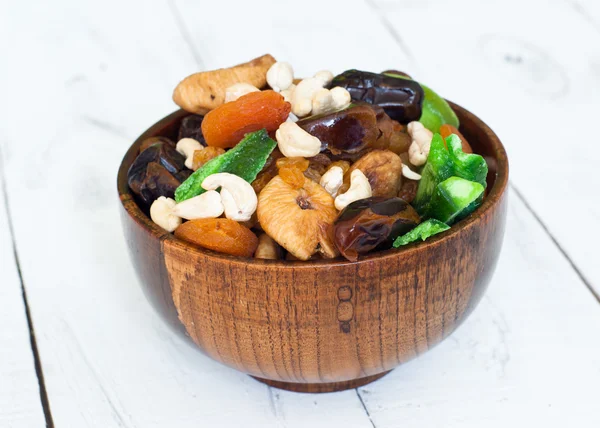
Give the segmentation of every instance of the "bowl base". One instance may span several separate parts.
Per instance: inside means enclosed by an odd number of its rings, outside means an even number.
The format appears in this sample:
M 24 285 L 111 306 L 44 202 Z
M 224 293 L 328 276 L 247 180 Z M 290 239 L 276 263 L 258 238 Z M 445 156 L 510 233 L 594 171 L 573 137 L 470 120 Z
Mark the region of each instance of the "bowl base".
M 327 383 L 297 383 L 276 381 L 253 376 L 251 376 L 255 379 L 272 387 L 295 392 L 308 393 L 322 393 L 335 392 L 360 387 L 377 380 L 388 374 L 391 370 L 385 372 L 370 376 L 347 381 Z

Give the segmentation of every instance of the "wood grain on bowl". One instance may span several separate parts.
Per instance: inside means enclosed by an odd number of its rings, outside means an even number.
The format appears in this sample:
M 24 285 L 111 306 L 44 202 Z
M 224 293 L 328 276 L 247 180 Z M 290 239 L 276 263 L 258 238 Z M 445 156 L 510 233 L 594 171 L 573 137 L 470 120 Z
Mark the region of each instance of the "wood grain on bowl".
M 410 245 L 403 249 L 373 253 L 352 264 L 346 260 L 295 262 L 236 258 L 193 247 L 159 228 L 139 209 L 127 187 L 126 172 L 145 138 L 158 135 L 175 137 L 179 123 L 186 113 L 179 111 L 163 119 L 143 134 L 128 151 L 119 170 L 118 186 L 122 204 L 123 227 L 134 265 L 150 302 L 175 330 L 191 338 L 203 352 L 216 360 L 275 386 L 296 391 L 323 392 L 356 387 L 377 379 L 398 365 L 423 353 L 452 333 L 478 303 L 493 273 L 502 243 L 506 213 L 506 187 L 508 176 L 508 165 L 504 149 L 495 134 L 475 116 L 460 107 L 453 105 L 461 121 L 461 131 L 476 151 L 493 161 L 489 181 L 489 193 L 483 204 L 476 212 L 447 231 L 424 242 Z

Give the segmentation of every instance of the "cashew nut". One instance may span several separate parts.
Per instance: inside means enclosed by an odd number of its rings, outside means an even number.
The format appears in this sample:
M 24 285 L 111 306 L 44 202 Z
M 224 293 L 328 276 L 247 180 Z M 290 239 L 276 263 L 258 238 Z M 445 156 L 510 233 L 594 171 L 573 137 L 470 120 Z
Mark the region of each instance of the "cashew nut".
M 312 111 L 311 113 L 315 115 L 324 113 L 333 110 L 335 106 L 334 104 L 334 100 L 329 89 L 323 88 L 317 91 L 313 96 L 312 101 Z
M 292 97 L 292 112 L 299 117 L 303 117 L 311 113 L 312 107 L 312 100 L 315 93 L 319 90 L 323 88 L 324 84 L 322 80 L 312 77 L 314 78 L 306 78 L 299 83 L 294 90 Z
M 336 209 L 342 210 L 351 203 L 358 200 L 367 198 L 372 196 L 372 190 L 369 181 L 362 171 L 355 169 L 351 174 L 351 184 L 349 189 L 343 194 L 337 196 L 334 201 Z
M 280 92 L 287 89 L 292 85 L 294 76 L 292 67 L 289 63 L 285 62 L 277 62 L 271 66 L 267 72 L 266 76 L 267 82 L 272 89 L 276 92 Z
M 351 100 L 350 93 L 344 88 L 340 87 L 336 87 L 330 90 L 325 88 L 320 89 L 313 95 L 312 104 L 312 110 L 311 114 L 315 115 L 345 108 L 350 104 Z
M 282 123 L 276 133 L 276 141 L 277 139 L 279 149 L 285 157 L 313 157 L 320 153 L 321 147 L 321 141 L 301 128 L 295 123 L 290 121 Z
M 262 259 L 266 259 L 275 260 L 279 259 L 281 254 L 280 247 L 270 236 L 263 232 L 258 238 L 258 245 L 254 255 L 255 258 Z
M 408 151 L 410 163 L 413 165 L 418 166 L 425 164 L 429 153 L 433 133 L 426 128 L 419 121 L 412 121 L 407 126 L 407 130 L 412 139 L 412 142 Z
M 402 175 L 407 178 L 413 180 L 419 180 L 421 179 L 421 175 L 413 171 L 405 164 L 403 164 L 402 167 Z
M 226 89 L 225 94 L 225 103 L 230 102 L 236 100 L 242 96 L 252 92 L 257 92 L 261 90 L 252 85 L 248 83 L 236 83 Z
M 333 197 L 335 198 L 339 190 L 343 183 L 344 172 L 342 168 L 338 166 L 333 166 L 324 173 L 320 180 L 320 185 L 324 187 L 327 192 Z
M 349 92 L 346 88 L 340 87 L 333 87 L 330 91 L 336 109 L 341 109 L 345 108 L 350 105 L 351 101 L 351 96 Z
M 204 218 L 216 218 L 223 214 L 224 209 L 220 194 L 213 189 L 202 194 L 186 200 L 176 205 L 173 210 L 173 214 L 185 219 L 190 220 Z
M 176 202 L 172 199 L 161 196 L 153 202 L 150 208 L 150 216 L 153 222 L 169 232 L 174 232 L 181 223 L 181 218 L 174 214 L 172 209 L 176 206 Z
M 333 80 L 334 76 L 332 72 L 327 70 L 322 70 L 316 73 L 315 73 L 314 77 L 322 82 L 322 86 L 326 86 L 330 84 Z
M 284 101 L 289 102 L 291 103 L 292 101 L 293 94 L 297 85 L 293 84 L 286 89 L 281 91 L 280 94 L 284 97 Z
M 202 187 L 206 190 L 215 190 L 221 188 L 220 192 L 222 203 L 224 207 L 225 216 L 229 219 L 237 221 L 248 221 L 256 210 L 257 206 L 257 197 L 255 192 L 250 184 L 240 177 L 229 173 L 218 173 L 208 176 L 202 183 Z
M 297 116 L 292 113 L 291 112 L 286 120 L 286 121 L 291 122 L 296 122 L 300 119 Z
M 187 168 L 192 169 L 194 152 L 198 150 L 202 150 L 204 148 L 197 140 L 190 138 L 181 138 L 176 145 L 176 150 L 182 155 L 186 156 L 185 165 Z

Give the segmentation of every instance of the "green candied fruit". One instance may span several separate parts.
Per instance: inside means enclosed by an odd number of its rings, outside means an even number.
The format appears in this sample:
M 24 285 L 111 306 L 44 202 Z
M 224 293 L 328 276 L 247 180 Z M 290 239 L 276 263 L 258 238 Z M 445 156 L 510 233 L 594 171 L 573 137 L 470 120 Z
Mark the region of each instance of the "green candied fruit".
M 432 236 L 450 229 L 450 227 L 444 223 L 435 219 L 430 219 L 423 222 L 407 233 L 399 237 L 394 241 L 393 245 L 396 249 L 401 246 L 406 245 L 419 239 L 423 241 Z
M 263 169 L 268 157 L 276 146 L 278 144 L 269 137 L 266 129 L 247 134 L 236 146 L 225 153 L 209 161 L 186 179 L 175 191 L 175 199 L 178 203 L 206 192 L 201 186 L 205 178 L 213 174 L 226 172 L 236 175 L 251 183 L 255 180 L 259 172 Z
M 429 213 L 430 217 L 436 219 L 449 225 L 458 220 L 465 217 L 472 212 L 481 204 L 485 188 L 479 183 L 471 181 L 458 177 L 451 177 L 438 185 L 431 202 Z
M 460 138 L 453 134 L 446 139 L 448 150 L 444 144 L 444 140 L 440 134 L 434 134 L 431 143 L 429 155 L 421 173 L 422 177 L 419 184 L 413 206 L 422 217 L 431 217 L 429 212 L 433 196 L 439 184 L 450 177 L 454 176 L 478 183 L 485 188 L 488 171 L 487 164 L 482 156 L 475 154 L 468 154 L 463 152 Z
M 459 128 L 459 120 L 456 114 L 445 99 L 443 98 L 434 91 L 421 83 L 419 83 L 424 92 L 424 96 L 421 116 L 419 120 L 425 127 L 434 133 L 439 132 L 441 125 L 448 124 L 458 128 Z M 405 79 L 410 79 L 409 77 L 391 73 L 384 73 L 387 75 L 393 77 Z
M 423 101 L 422 114 L 419 120 L 426 128 L 435 133 L 439 132 L 441 125 L 448 124 L 458 128 L 460 124 L 456 114 L 447 102 L 447 101 L 425 85 L 421 84 L 425 96 Z

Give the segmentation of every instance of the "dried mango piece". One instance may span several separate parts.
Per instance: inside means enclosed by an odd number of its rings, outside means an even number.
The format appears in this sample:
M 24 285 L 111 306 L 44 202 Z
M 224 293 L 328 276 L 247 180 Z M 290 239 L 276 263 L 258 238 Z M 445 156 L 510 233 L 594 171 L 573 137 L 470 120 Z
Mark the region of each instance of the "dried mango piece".
M 224 103 L 226 89 L 236 83 L 248 83 L 258 88 L 264 87 L 266 83 L 266 74 L 268 70 L 276 61 L 271 55 L 267 54 L 250 61 L 228 68 L 192 74 L 179 83 L 175 89 L 173 95 L 174 102 L 184 110 L 202 115 Z
M 198 219 L 189 221 L 184 223 L 175 230 L 175 236 L 181 239 L 201 247 L 215 251 L 236 256 L 247 257 L 252 257 L 258 245 L 258 238 L 251 230 L 241 225 L 236 221 L 224 218 L 211 219 Z
M 205 178 L 213 174 L 225 172 L 233 174 L 238 176 L 250 183 L 254 181 L 257 175 L 263 168 L 270 154 L 276 146 L 278 144 L 269 137 L 266 131 L 263 129 L 247 135 L 236 147 L 217 157 L 209 161 L 196 171 L 185 181 L 179 186 L 175 192 L 175 198 L 177 203 L 201 194 L 205 192 L 201 185 Z
M 285 121 L 289 115 L 291 108 L 291 104 L 285 101 L 281 95 L 271 90 L 257 92 L 253 92 L 245 95 L 234 101 L 224 104 L 208 113 L 205 117 L 202 124 L 202 133 L 208 146 L 226 148 L 233 147 L 242 139 L 245 134 L 262 129 L 272 132 L 278 129 L 279 125 Z

